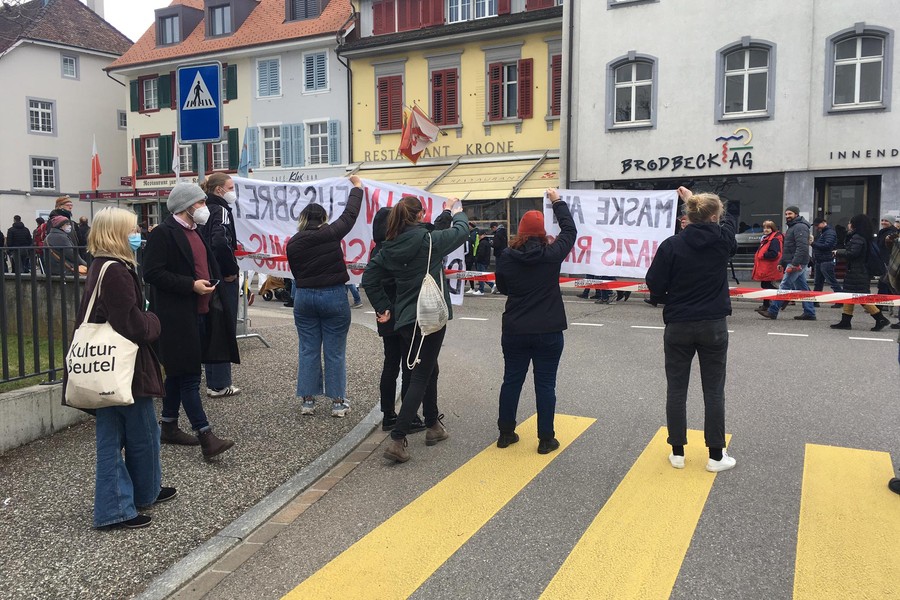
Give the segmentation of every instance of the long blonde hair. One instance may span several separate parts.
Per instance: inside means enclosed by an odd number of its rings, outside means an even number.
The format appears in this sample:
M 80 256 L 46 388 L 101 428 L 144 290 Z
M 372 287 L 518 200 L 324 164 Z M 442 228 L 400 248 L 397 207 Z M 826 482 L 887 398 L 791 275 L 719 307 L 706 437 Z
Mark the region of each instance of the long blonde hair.
M 135 257 L 128 240 L 128 236 L 137 228 L 137 215 L 132 211 L 115 207 L 108 207 L 101 210 L 96 214 L 88 236 L 87 245 L 87 251 L 95 257 L 109 257 L 121 260 L 136 267 Z

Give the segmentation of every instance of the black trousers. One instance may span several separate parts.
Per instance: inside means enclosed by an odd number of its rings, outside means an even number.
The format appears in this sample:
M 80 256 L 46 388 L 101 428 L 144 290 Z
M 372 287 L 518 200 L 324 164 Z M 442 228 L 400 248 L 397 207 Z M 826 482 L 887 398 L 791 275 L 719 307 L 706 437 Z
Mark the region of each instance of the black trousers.
M 420 405 L 423 407 L 423 416 L 425 425 L 431 427 L 437 422 L 439 413 L 437 406 L 437 383 L 439 372 L 438 357 L 446 331 L 446 327 L 425 337 L 419 356 L 420 361 L 410 372 L 409 388 L 403 396 L 397 423 L 391 433 L 392 439 L 402 439 L 408 434 L 411 422 L 415 417 Z M 403 360 L 405 365 L 412 346 L 412 357 L 414 357 L 421 338 L 421 332 L 414 324 L 397 329 L 405 344 Z
M 405 366 L 406 351 L 409 349 L 401 335 L 394 333 L 382 337 L 384 352 L 384 360 L 380 383 L 381 410 L 385 416 L 391 416 L 395 414 L 396 389 L 396 382 L 402 367 L 401 390 L 401 398 L 405 396 L 409 386 L 410 372 Z
M 725 448 L 724 401 L 728 339 L 726 318 L 713 320 L 673 323 L 667 324 L 664 335 L 665 368 L 667 379 L 667 397 L 666 410 L 668 433 L 668 443 L 673 446 L 687 445 L 686 403 L 693 355 L 698 354 L 705 410 L 704 429 L 706 446 L 710 448 Z

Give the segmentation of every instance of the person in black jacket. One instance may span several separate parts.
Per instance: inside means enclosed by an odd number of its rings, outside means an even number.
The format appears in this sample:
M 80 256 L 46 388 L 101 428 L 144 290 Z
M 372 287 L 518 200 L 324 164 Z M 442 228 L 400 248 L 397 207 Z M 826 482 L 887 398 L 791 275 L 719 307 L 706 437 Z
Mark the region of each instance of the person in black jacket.
M 836 256 L 846 258 L 847 262 L 847 269 L 842 288 L 845 292 L 865 294 L 871 293 L 870 283 L 873 276 L 868 267 L 869 256 L 873 242 L 872 228 L 867 216 L 863 214 L 859 214 L 851 218 L 848 228 L 848 232 L 845 242 L 845 248 L 834 251 Z M 875 325 L 869 330 L 879 331 L 891 323 L 875 304 L 863 304 L 863 308 L 875 321 Z M 851 322 L 855 304 L 845 303 L 843 306 L 841 322 L 829 326 L 834 329 L 851 329 Z
M 826 280 L 834 292 L 842 292 L 843 290 L 835 275 L 834 258 L 833 253 L 837 244 L 837 236 L 834 229 L 830 227 L 824 218 L 819 217 L 813 220 L 813 225 L 818 231 L 818 235 L 811 245 L 815 267 L 814 284 L 814 291 L 822 291 Z
M 496 286 L 508 297 L 503 315 L 501 344 L 504 358 L 504 375 L 499 397 L 498 448 L 505 448 L 520 439 L 515 431 L 517 407 L 529 364 L 533 364 L 534 382 L 537 410 L 538 453 L 546 454 L 560 448 L 554 429 L 557 371 L 564 345 L 563 332 L 568 326 L 559 285 L 560 267 L 575 243 L 577 230 L 567 205 L 554 188 L 546 191 L 561 232 L 551 244 L 545 232 L 543 214 L 535 210 L 526 212 L 520 221 L 517 234 L 496 261 Z
M 488 271 L 491 257 L 492 245 L 486 233 L 480 236 L 475 253 L 475 270 L 482 272 Z M 472 295 L 484 295 L 485 282 L 492 291 L 495 285 L 492 282 L 478 281 L 478 289 Z
M 22 221 L 20 215 L 15 215 L 13 225 L 9 228 L 6 238 L 6 245 L 9 249 L 9 253 L 14 273 L 25 273 L 29 272 L 31 267 L 30 260 L 31 251 L 20 249 L 32 246 L 32 235 Z
M 682 186 L 677 192 L 684 200 L 684 210 L 690 224 L 679 234 L 669 237 L 661 243 L 646 275 L 646 281 L 653 303 L 663 303 L 665 368 L 667 380 L 666 412 L 669 444 L 673 447 L 669 458 L 671 466 L 680 469 L 685 467 L 684 448 L 687 442 L 686 405 L 692 360 L 695 352 L 699 357 L 705 409 L 705 441 L 709 451 L 708 471 L 717 472 L 733 468 L 737 461 L 725 452 L 724 394 L 728 341 L 726 317 L 731 315 L 731 305 L 728 286 L 727 265 L 737 248 L 735 237 L 736 223 L 733 215 L 726 215 L 721 200 L 714 194 L 694 194 Z
M 150 232 L 143 254 L 144 279 L 150 286 L 150 310 L 158 316 L 161 324 L 159 355 L 166 372 L 161 424 L 161 442 L 184 445 L 200 445 L 204 458 L 209 459 L 226 451 L 234 445 L 233 441 L 219 438 L 213 433 L 203 407 L 200 392 L 202 364 L 216 362 L 240 362 L 233 317 L 227 313 L 212 281 L 220 279 L 218 266 L 211 250 L 197 230 L 198 226 L 206 223 L 209 217 L 205 193 L 197 184 L 182 182 L 175 185 L 168 197 L 167 207 L 172 214 Z M 185 412 L 197 437 L 192 437 L 179 429 L 178 420 L 181 407 Z
M 360 212 L 363 195 L 362 182 L 356 175 L 349 177 L 352 184 L 345 210 L 334 223 L 328 224 L 328 212 L 319 204 L 310 204 L 300 212 L 297 232 L 288 243 L 286 251 L 295 286 L 293 303 L 294 319 L 299 341 L 298 358 L 297 397 L 301 399 L 301 415 L 313 415 L 315 408 L 315 396 L 323 393 L 331 399 L 331 413 L 333 417 L 344 417 L 351 408 L 346 396 L 346 341 L 351 319 L 345 284 L 349 279 L 341 241 L 352 229 Z M 321 369 L 324 354 L 324 377 Z
M 216 290 L 222 299 L 224 307 L 236 324 L 239 295 L 239 267 L 234 253 L 237 248 L 236 231 L 231 207 L 237 199 L 232 178 L 225 173 L 216 172 L 207 177 L 201 187 L 207 194 L 206 205 L 210 212 L 209 220 L 198 229 L 212 252 L 222 278 Z M 226 397 L 240 394 L 240 387 L 233 386 L 231 362 L 205 364 L 207 397 Z

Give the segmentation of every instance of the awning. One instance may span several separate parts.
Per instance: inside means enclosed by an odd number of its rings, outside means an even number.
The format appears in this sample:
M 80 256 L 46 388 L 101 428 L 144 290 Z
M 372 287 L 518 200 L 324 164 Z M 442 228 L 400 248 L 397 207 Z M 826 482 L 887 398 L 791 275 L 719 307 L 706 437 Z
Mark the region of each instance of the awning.
M 406 166 L 395 163 L 387 168 L 379 168 L 373 164 L 361 163 L 349 169 L 362 178 L 407 185 L 420 188 L 439 196 L 457 196 L 466 200 L 504 200 L 512 198 L 526 198 L 541 197 L 546 188 L 559 186 L 559 156 L 548 151 L 540 154 L 530 153 L 517 156 L 508 155 L 502 159 L 490 160 L 480 157 L 461 157 L 454 162 L 430 163 Z

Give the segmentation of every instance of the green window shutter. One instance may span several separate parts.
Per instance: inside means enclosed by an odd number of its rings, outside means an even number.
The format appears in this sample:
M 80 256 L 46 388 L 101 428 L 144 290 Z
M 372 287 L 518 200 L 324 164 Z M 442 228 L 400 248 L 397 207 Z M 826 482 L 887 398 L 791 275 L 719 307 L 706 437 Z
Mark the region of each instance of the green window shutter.
M 259 130 L 257 127 L 247 128 L 247 134 L 248 138 L 247 140 L 249 156 L 250 168 L 259 168 Z
M 160 174 L 173 174 L 172 166 L 173 158 L 173 138 L 169 135 L 161 135 L 159 138 L 159 170 Z
M 291 132 L 291 125 L 283 125 L 281 128 L 281 135 L 280 139 L 281 147 L 281 166 L 286 167 L 294 166 L 291 139 L 292 139 Z
M 136 177 L 142 174 L 143 166 L 143 161 L 141 140 L 138 138 L 133 140 L 133 150 L 134 162 L 137 166 L 134 175 Z
M 304 135 L 305 125 L 301 124 L 296 124 L 291 126 L 292 129 L 293 155 L 295 166 L 302 167 L 306 166 L 305 159 L 305 150 Z
M 172 101 L 171 92 L 171 84 L 169 75 L 160 75 L 158 78 L 158 105 L 160 109 L 171 106 Z
M 241 148 L 239 140 L 239 130 L 235 128 L 227 130 L 228 148 L 228 152 L 229 170 L 237 170 L 240 160 L 240 152 Z
M 340 146 L 340 120 L 328 120 L 328 127 L 329 153 L 329 164 L 334 165 L 341 163 Z
M 130 112 L 138 112 L 140 107 L 139 102 L 139 84 L 138 80 L 131 80 L 130 83 Z
M 232 64 L 227 66 L 226 73 L 226 100 L 234 100 L 238 98 L 238 88 L 237 69 L 237 65 Z

